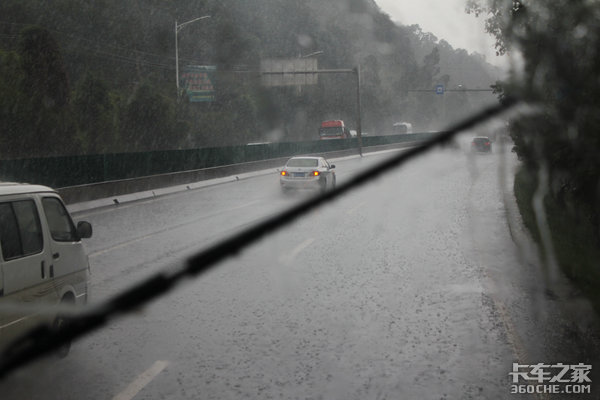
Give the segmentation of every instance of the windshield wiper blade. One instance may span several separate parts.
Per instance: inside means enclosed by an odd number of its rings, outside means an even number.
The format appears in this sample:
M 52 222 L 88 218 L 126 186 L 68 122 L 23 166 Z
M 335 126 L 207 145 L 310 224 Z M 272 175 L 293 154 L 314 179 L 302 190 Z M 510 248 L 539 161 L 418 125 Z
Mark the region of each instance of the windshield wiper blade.
M 458 123 L 434 137 L 422 143 L 371 167 L 356 175 L 345 183 L 337 185 L 335 189 L 299 203 L 282 212 L 227 238 L 190 258 L 182 268 L 169 273 L 164 272 L 158 273 L 126 290 L 120 294 L 75 316 L 65 318 L 66 322 L 59 331 L 47 326 L 40 326 L 19 339 L 0 361 L 0 380 L 12 371 L 58 349 L 69 342 L 106 325 L 110 320 L 138 309 L 142 306 L 168 292 L 184 279 L 206 273 L 223 260 L 238 253 L 255 242 L 287 225 L 316 208 L 334 200 L 435 147 L 449 142 L 460 132 L 469 129 L 505 112 L 520 102 L 512 98 L 505 98 L 501 104 L 489 107 Z

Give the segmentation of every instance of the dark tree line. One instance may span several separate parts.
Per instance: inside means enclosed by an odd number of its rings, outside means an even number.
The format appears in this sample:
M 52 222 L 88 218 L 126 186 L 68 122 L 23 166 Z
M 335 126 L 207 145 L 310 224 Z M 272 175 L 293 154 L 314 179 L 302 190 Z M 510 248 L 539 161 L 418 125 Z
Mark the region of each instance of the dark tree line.
M 543 195 L 544 213 L 539 206 L 536 212 L 547 220 L 554 255 L 567 275 L 574 280 L 592 300 L 600 313 L 600 271 L 598 260 L 600 253 L 600 128 L 600 29 L 597 18 L 600 12 L 600 3 L 578 0 L 545 2 L 541 1 L 490 0 L 470 2 L 468 10 L 475 13 L 488 13 L 487 30 L 496 36 L 498 52 L 520 51 L 524 61 L 523 74 L 516 74 L 499 85 L 501 99 L 510 96 L 525 100 L 536 106 L 536 112 L 511 120 L 510 133 L 515 145 L 514 149 L 525 167 L 517 176 L 515 188 L 525 222 L 535 212 L 531 205 L 534 191 Z M 535 220 L 528 224 L 534 236 L 540 238 L 543 228 Z M 543 242 L 544 248 L 549 249 L 549 242 Z
M 118 152 L 229 145 L 260 141 L 315 140 L 318 124 L 325 119 L 344 119 L 352 126 L 356 118 L 355 86 L 352 76 L 320 76 L 317 86 L 264 88 L 257 73 L 261 60 L 268 58 L 295 58 L 316 52 L 320 68 L 352 68 L 360 64 L 362 69 L 363 128 L 373 133 L 387 133 L 394 122 L 402 120 L 414 122 L 416 128 L 428 129 L 441 118 L 438 102 L 409 94 L 410 89 L 432 88 L 436 83 L 453 84 L 451 75 L 444 72 L 444 64 L 453 57 L 469 60 L 481 78 L 472 85 L 492 84 L 493 69 L 483 61 L 424 34 L 417 27 L 399 27 L 370 0 L 311 1 L 275 0 L 236 1 L 230 0 L 132 1 L 104 0 L 100 1 L 56 0 L 50 5 L 44 0 L 4 0 L 0 4 L 0 119 L 2 130 L 0 157 L 29 157 L 45 155 Z M 217 65 L 216 101 L 211 103 L 190 103 L 178 96 L 175 87 L 174 25 L 204 15 L 212 17 L 187 26 L 178 34 L 180 65 Z M 469 109 L 456 109 L 456 115 Z
M 478 13 L 492 11 L 491 16 L 487 22 L 488 30 L 497 36 L 497 51 L 502 52 L 517 50 L 522 52 L 524 60 L 524 75 L 517 75 L 502 84 L 503 96 L 515 96 L 543 106 L 539 114 L 517 119 L 512 124 L 511 135 L 515 143 L 515 151 L 531 171 L 548 171 L 552 194 L 562 202 L 569 197 L 586 204 L 590 218 L 597 227 L 600 204 L 597 200 L 600 193 L 600 159 L 597 155 L 600 148 L 600 82 L 597 77 L 600 70 L 600 28 L 595 17 L 600 11 L 600 3 L 581 1 L 531 2 L 490 0 L 489 3 L 471 2 L 469 10 Z

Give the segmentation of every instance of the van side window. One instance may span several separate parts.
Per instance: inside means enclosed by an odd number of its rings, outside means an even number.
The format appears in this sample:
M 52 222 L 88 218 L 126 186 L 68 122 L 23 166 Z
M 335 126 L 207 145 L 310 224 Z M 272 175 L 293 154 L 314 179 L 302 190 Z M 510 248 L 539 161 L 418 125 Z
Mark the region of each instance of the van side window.
M 43 245 L 43 239 L 40 221 L 36 206 L 33 201 L 28 200 L 26 201 L 19 201 L 13 202 L 13 207 L 17 220 L 21 237 L 21 242 L 23 255 L 28 255 L 37 253 L 42 251 Z
M 21 249 L 20 236 L 18 229 L 16 218 L 10 203 L 0 203 L 0 240 L 2 249 L 3 257 L 6 260 L 14 259 L 22 255 Z
M 43 248 L 43 240 L 41 227 L 38 213 L 34 202 L 29 200 L 0 203 L 0 239 L 3 257 L 5 260 L 9 260 L 41 252 Z
M 42 200 L 43 206 L 47 219 L 52 238 L 57 241 L 75 241 L 79 240 L 77 237 L 74 225 L 67 211 L 61 202 L 57 198 L 51 197 L 47 197 Z

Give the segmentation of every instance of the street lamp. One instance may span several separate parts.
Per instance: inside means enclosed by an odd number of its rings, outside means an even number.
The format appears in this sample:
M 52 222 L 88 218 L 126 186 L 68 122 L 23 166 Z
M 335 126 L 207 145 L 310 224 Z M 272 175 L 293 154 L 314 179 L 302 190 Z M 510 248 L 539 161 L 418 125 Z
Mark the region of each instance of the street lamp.
M 209 14 L 205 16 L 199 17 L 189 21 L 179 24 L 175 20 L 175 46 L 176 52 L 175 56 L 176 60 L 176 80 L 177 90 L 178 96 L 180 92 L 179 75 L 179 71 L 178 48 L 178 32 L 184 27 L 194 22 L 211 17 Z

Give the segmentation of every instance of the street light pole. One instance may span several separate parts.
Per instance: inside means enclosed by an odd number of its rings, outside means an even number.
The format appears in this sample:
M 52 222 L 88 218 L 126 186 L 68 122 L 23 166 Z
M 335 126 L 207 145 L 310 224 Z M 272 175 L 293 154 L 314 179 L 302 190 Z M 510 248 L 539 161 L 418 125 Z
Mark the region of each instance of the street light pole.
M 187 25 L 202 19 L 211 18 L 210 14 L 205 16 L 199 17 L 183 23 L 178 24 L 176 19 L 175 21 L 175 49 L 176 77 L 176 83 L 177 91 L 178 97 L 180 93 L 179 74 L 179 68 L 178 45 L 178 33 L 181 29 Z

